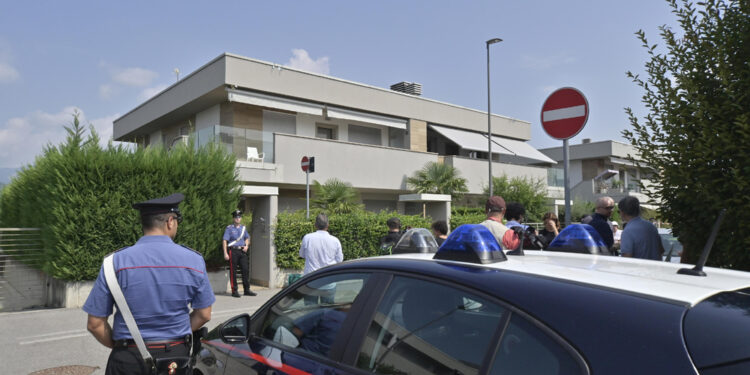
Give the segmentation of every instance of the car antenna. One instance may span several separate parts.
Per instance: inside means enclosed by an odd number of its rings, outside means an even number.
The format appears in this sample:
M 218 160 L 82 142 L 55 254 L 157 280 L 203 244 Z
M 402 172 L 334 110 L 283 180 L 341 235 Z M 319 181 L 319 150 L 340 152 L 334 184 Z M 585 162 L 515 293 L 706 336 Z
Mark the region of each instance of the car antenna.
M 720 212 L 718 217 L 715 222 L 711 232 L 708 240 L 706 244 L 698 262 L 693 269 L 685 268 L 679 269 L 677 273 L 680 274 L 696 276 L 701 276 L 705 277 L 706 273 L 702 270 L 707 260 L 708 256 L 717 236 L 720 225 L 724 217 L 726 212 L 726 208 L 723 208 Z

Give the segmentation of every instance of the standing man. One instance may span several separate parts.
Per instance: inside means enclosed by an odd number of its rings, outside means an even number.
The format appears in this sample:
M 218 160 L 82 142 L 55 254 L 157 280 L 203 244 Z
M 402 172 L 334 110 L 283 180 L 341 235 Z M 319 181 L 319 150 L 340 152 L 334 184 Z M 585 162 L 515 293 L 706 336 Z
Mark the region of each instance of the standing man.
M 224 259 L 230 261 L 230 281 L 232 292 L 232 296 L 236 298 L 240 297 L 236 280 L 236 275 L 237 265 L 241 270 L 244 295 L 249 296 L 256 296 L 256 293 L 250 290 L 249 277 L 249 262 L 248 251 L 250 243 L 250 237 L 244 225 L 241 225 L 242 211 L 236 210 L 232 212 L 233 220 L 233 224 L 226 227 L 222 242 L 224 254 Z
M 515 242 L 506 238 L 506 241 L 503 241 L 504 236 L 508 229 L 503 223 L 502 220 L 505 213 L 506 205 L 504 199 L 499 196 L 492 196 L 486 201 L 485 208 L 487 219 L 479 224 L 488 228 L 502 248 L 508 250 L 512 250 L 517 248 L 520 241 L 516 235 L 515 238 Z
M 315 222 L 316 232 L 306 234 L 303 238 L 299 252 L 299 256 L 305 259 L 305 266 L 303 272 L 305 275 L 325 266 L 338 263 L 343 261 L 343 255 L 341 243 L 336 237 L 331 235 L 328 231 L 329 224 L 327 216 L 322 213 L 317 215 Z
M 625 228 L 622 232 L 621 238 L 620 251 L 623 257 L 631 257 L 661 261 L 664 250 L 657 228 L 653 224 L 648 221 L 644 220 L 640 217 L 640 205 L 638 199 L 634 197 L 628 196 L 618 202 L 618 207 L 620 211 L 620 215 L 626 223 Z
M 115 252 L 113 260 L 118 282 L 148 350 L 155 359 L 163 357 L 188 357 L 190 352 L 190 335 L 210 320 L 212 305 L 216 300 L 207 276 L 205 263 L 202 254 L 173 242 L 182 219 L 178 206 L 185 196 L 178 193 L 170 196 L 137 203 L 132 206 L 140 211 L 143 235 L 134 245 Z M 87 330 L 103 345 L 112 349 L 107 365 L 105 374 L 150 374 L 128 329 L 119 308 L 114 317 L 113 326 L 109 325 L 108 318 L 113 312 L 114 300 L 106 281 L 102 268 L 83 307 L 88 314 Z
M 595 211 L 590 222 L 588 224 L 592 226 L 599 234 L 610 251 L 613 249 L 614 239 L 612 229 L 608 221 L 612 214 L 615 206 L 614 200 L 611 197 L 605 196 L 597 199 L 595 205 Z
M 308 274 L 316 270 L 326 266 L 342 262 L 343 258 L 342 246 L 339 240 L 328 232 L 329 225 L 327 216 L 321 212 L 315 219 L 315 224 L 316 232 L 306 234 L 303 238 L 299 252 L 299 256 L 305 259 L 305 263 L 303 275 Z M 305 304 L 310 305 L 321 303 L 334 303 L 334 299 L 336 288 L 336 283 L 332 283 L 318 288 L 319 295 L 311 295 L 305 296 Z
M 388 234 L 381 238 L 380 243 L 381 253 L 386 254 L 390 254 L 390 250 L 397 244 L 400 239 L 402 235 L 401 230 L 401 223 L 399 217 L 393 217 L 388 219 L 386 223 L 388 227 Z

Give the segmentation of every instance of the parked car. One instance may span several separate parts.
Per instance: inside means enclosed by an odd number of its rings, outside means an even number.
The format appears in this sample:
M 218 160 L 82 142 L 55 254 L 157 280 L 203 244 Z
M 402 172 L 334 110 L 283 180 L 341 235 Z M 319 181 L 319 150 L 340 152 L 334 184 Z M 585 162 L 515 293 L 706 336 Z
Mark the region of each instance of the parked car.
M 681 263 L 681 257 L 683 249 L 682 245 L 679 241 L 677 237 L 673 236 L 671 229 L 667 228 L 657 228 L 664 248 L 663 260 L 664 258 L 665 262 L 668 258 L 670 262 L 677 263 Z
M 505 255 L 485 227 L 468 225 L 457 228 L 436 253 L 404 254 L 349 261 L 310 273 L 275 296 L 255 312 L 232 317 L 208 333 L 197 359 L 195 373 L 204 375 L 231 374 L 590 374 L 750 374 L 750 273 L 705 267 L 708 278 L 676 273 L 682 265 L 637 259 L 587 254 L 529 251 L 522 256 Z

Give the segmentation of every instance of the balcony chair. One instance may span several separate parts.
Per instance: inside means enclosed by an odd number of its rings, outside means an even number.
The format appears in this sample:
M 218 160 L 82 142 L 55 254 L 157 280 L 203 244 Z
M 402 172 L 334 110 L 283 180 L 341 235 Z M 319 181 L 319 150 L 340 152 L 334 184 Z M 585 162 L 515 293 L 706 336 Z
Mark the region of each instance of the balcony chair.
M 257 148 L 253 147 L 247 147 L 247 161 L 250 161 L 259 162 L 263 163 L 264 159 L 264 153 L 259 153 Z

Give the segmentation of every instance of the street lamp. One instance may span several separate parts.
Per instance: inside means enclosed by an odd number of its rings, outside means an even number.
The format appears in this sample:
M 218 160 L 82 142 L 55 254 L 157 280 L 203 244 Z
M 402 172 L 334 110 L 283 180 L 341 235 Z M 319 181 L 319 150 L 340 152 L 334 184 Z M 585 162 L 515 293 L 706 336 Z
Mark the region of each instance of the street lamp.
M 488 111 L 487 109 L 488 122 L 487 126 L 488 132 L 488 153 L 489 175 L 489 197 L 493 196 L 493 185 L 492 162 L 492 141 L 491 122 L 490 99 L 490 45 L 501 42 L 503 40 L 499 38 L 494 38 L 486 41 L 487 53 L 487 91 L 488 105 L 487 103 Z

